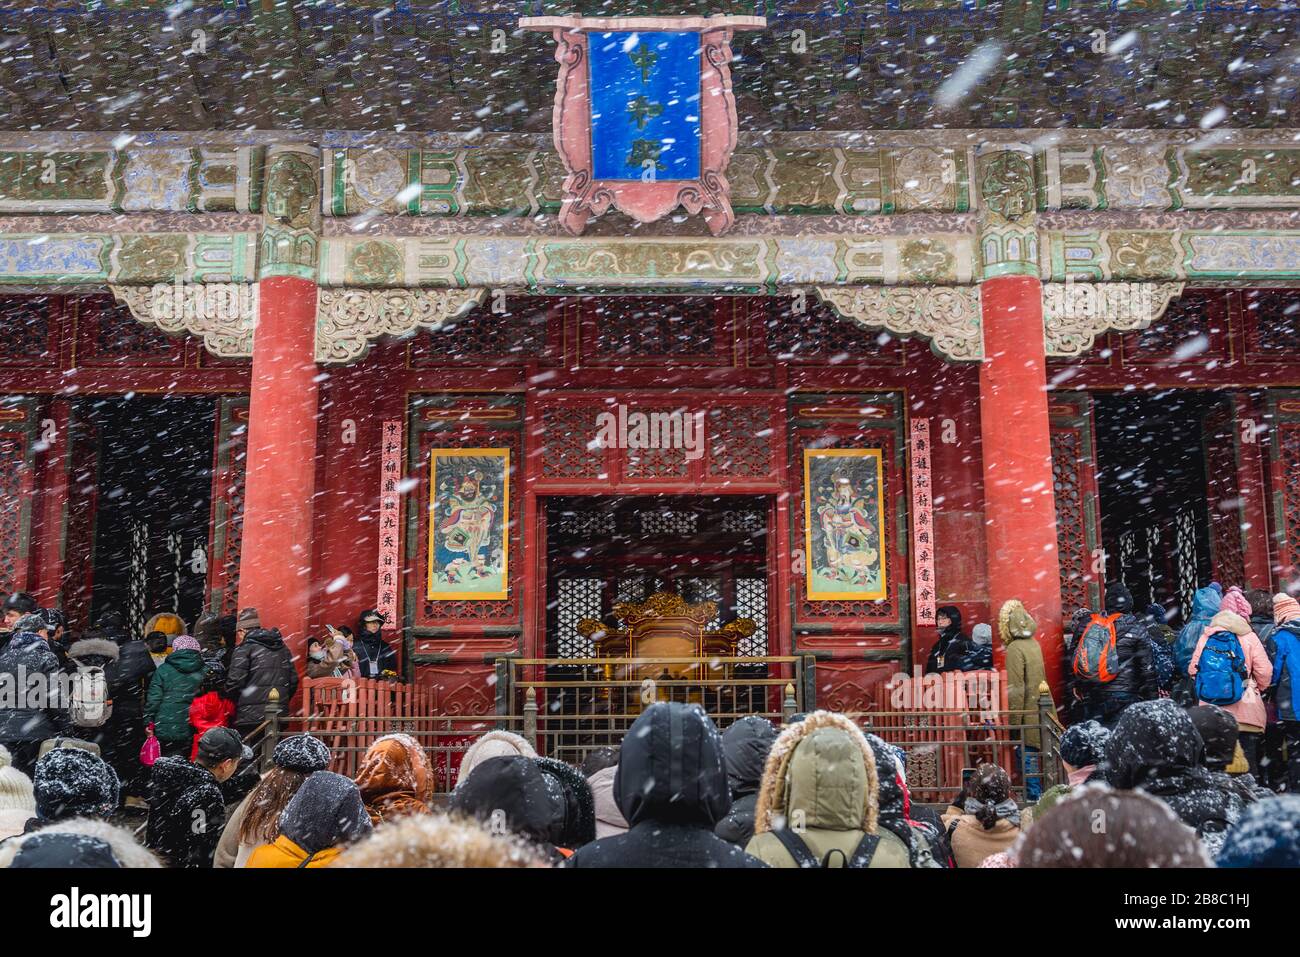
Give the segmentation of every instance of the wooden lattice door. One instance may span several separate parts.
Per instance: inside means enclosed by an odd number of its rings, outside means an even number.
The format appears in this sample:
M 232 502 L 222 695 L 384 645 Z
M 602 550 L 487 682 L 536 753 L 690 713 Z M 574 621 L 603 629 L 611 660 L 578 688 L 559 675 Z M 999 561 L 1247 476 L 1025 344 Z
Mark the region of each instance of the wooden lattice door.
M 6 594 L 28 589 L 35 466 L 35 451 L 38 423 L 38 405 L 36 399 L 23 397 L 0 397 L 0 591 Z
M 234 614 L 237 608 L 246 466 L 248 413 L 248 398 L 244 396 L 222 396 L 217 399 L 216 414 L 216 436 L 212 479 L 211 522 L 208 567 L 208 609 L 219 614 Z
M 1083 393 L 1057 393 L 1052 396 L 1050 407 L 1050 430 L 1063 610 L 1067 616 L 1081 608 L 1100 608 L 1103 566 L 1098 562 L 1101 536 L 1097 481 L 1096 444 L 1091 396 Z

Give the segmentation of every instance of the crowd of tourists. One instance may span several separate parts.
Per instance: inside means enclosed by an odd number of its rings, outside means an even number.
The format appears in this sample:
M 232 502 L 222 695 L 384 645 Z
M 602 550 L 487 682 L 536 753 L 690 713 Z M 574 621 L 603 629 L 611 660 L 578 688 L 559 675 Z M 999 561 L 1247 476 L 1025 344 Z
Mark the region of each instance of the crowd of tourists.
M 719 730 L 701 707 L 671 701 L 648 704 L 616 747 L 591 749 L 579 767 L 538 754 L 526 739 L 502 729 L 483 733 L 460 756 L 451 793 L 435 794 L 439 775 L 421 744 L 407 734 L 386 734 L 371 742 L 354 777 L 343 776 L 327 743 L 306 733 L 281 737 L 262 770 L 249 747 L 272 702 L 292 699 L 302 670 L 308 677 L 395 677 L 399 665 L 377 612 L 364 611 L 355 630 L 329 628 L 300 664 L 252 608 L 228 619 L 201 617 L 190 635 L 177 615 L 157 614 L 136 638 L 111 614 L 73 641 L 59 612 L 40 608 L 25 594 L 8 596 L 0 642 L 0 687 L 34 675 L 69 678 L 59 700 L 0 700 L 0 867 L 257 868 L 344 867 L 837 867 L 868 868 L 1300 866 L 1300 805 L 1295 670 L 1300 664 L 1300 603 L 1291 597 L 1210 585 L 1198 591 L 1192 617 L 1176 632 L 1157 606 L 1135 615 L 1132 596 L 1121 584 L 1106 588 L 1104 607 L 1075 614 L 1066 630 L 1064 728 L 1048 742 L 1031 722 L 1013 727 L 1021 761 L 978 764 L 943 806 L 915 803 L 908 782 L 909 754 L 840 713 L 817 710 L 777 722 L 750 714 Z M 1028 708 L 1046 676 L 1037 623 L 1019 601 L 1001 606 L 996 622 L 1012 712 Z M 976 625 L 967 638 L 957 608 L 944 608 L 929 670 L 984 670 L 993 666 L 993 625 Z M 1040 794 L 1044 758 L 1059 763 L 1065 779 Z

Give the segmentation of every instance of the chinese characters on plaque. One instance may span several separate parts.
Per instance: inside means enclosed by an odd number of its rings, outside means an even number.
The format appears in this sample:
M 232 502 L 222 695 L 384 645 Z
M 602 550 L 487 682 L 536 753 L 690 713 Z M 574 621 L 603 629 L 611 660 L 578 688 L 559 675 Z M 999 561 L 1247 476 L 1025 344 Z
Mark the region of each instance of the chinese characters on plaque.
M 400 554 L 399 550 L 401 503 L 401 462 L 403 443 L 402 424 L 400 420 L 386 420 L 383 424 L 381 468 L 381 490 L 379 520 L 380 542 L 378 564 L 378 587 L 376 607 L 390 627 L 396 627 L 400 576 Z
M 911 420 L 910 442 L 914 572 L 915 582 L 915 603 L 917 623 L 923 625 L 936 624 L 936 592 L 934 576 L 934 542 L 930 431 L 928 418 L 915 418 Z

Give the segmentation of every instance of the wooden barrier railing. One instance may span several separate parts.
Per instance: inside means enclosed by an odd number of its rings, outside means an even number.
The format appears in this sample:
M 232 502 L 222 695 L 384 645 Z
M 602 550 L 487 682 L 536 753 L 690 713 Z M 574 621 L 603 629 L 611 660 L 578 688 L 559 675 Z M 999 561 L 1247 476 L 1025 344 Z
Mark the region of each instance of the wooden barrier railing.
M 481 715 L 439 714 L 435 693 L 428 687 L 373 679 L 304 679 L 301 711 L 297 716 L 269 717 L 267 760 L 275 740 L 292 729 L 318 736 L 333 752 L 332 770 L 354 777 L 367 748 L 380 736 L 401 731 L 414 737 L 432 757 L 439 792 L 452 789 L 463 752 L 485 732 L 502 728 L 525 736 L 540 753 L 578 764 L 593 747 L 616 746 L 647 700 L 698 700 L 722 728 L 744 714 L 761 714 L 777 725 L 788 721 L 796 711 L 816 706 L 799 692 L 810 683 L 812 664 L 786 658 L 767 660 L 767 676 L 731 674 L 731 661 L 709 660 L 710 677 L 658 681 L 642 700 L 647 683 L 634 677 L 606 678 L 605 665 L 645 665 L 648 659 L 599 661 L 599 674 L 588 673 L 589 662 L 560 662 L 564 670 L 557 674 L 541 660 L 503 662 L 497 671 L 507 686 L 497 700 L 512 713 Z M 1060 730 L 1046 695 L 1033 711 L 1009 712 L 1005 682 L 999 672 L 969 672 L 927 677 L 923 682 L 883 687 L 867 711 L 848 713 L 860 726 L 908 752 L 908 782 L 915 801 L 933 804 L 949 800 L 960 790 L 962 770 L 986 760 L 1006 768 L 1022 794 L 1029 779 L 1037 777 L 1044 788 L 1060 778 L 1054 746 Z M 1036 729 L 1042 737 L 1041 766 L 1027 767 L 1025 751 L 1017 749 L 1024 733 Z
M 435 743 L 429 730 L 420 728 L 418 719 L 436 714 L 436 701 L 432 689 L 423 686 L 375 679 L 324 678 L 302 680 L 302 719 L 304 729 L 330 746 L 334 756 L 333 770 L 350 777 L 354 776 L 365 748 L 377 738 L 389 733 L 402 732 L 412 734 L 424 747 L 432 747 Z M 358 741 L 366 741 L 365 747 L 359 747 Z

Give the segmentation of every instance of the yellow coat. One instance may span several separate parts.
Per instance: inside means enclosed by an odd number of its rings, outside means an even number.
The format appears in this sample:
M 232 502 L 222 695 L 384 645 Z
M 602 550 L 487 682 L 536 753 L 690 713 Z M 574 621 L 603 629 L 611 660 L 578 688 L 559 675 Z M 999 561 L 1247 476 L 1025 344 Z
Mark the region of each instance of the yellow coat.
M 273 843 L 260 846 L 253 851 L 246 865 L 249 868 L 317 868 L 329 866 L 340 852 L 340 848 L 327 848 L 318 852 L 314 855 L 310 855 L 301 847 L 284 835 L 280 835 Z

